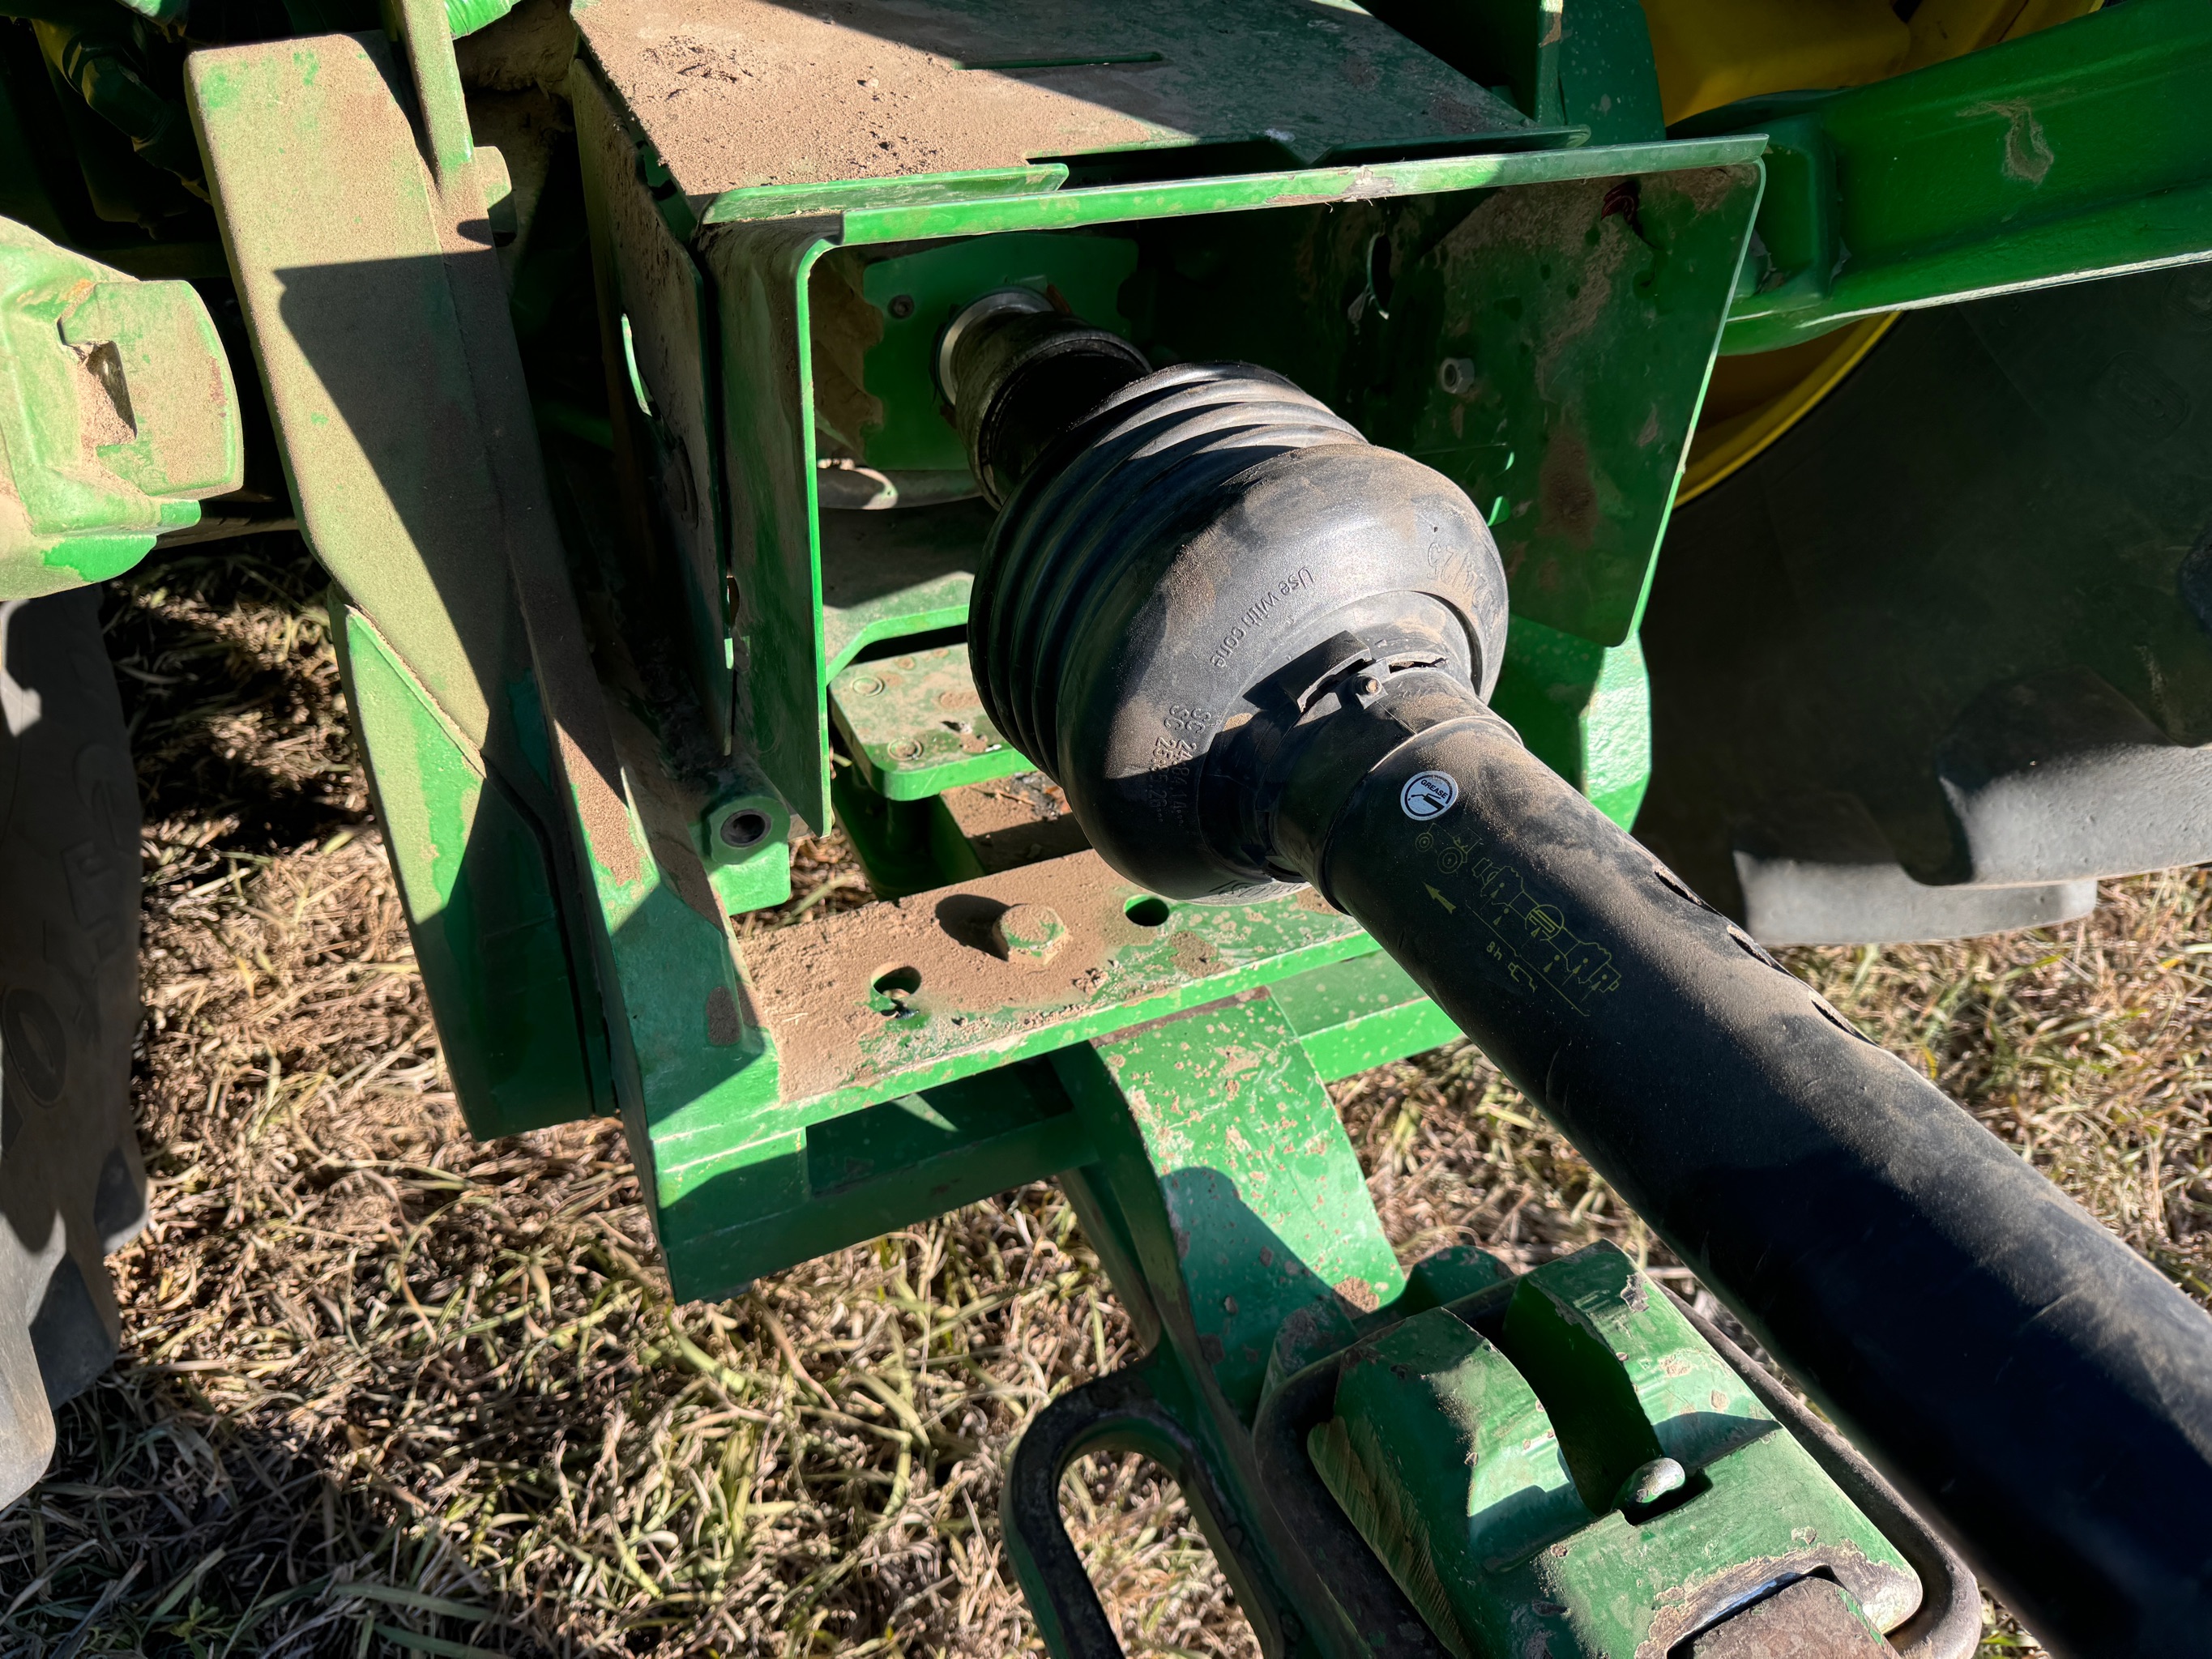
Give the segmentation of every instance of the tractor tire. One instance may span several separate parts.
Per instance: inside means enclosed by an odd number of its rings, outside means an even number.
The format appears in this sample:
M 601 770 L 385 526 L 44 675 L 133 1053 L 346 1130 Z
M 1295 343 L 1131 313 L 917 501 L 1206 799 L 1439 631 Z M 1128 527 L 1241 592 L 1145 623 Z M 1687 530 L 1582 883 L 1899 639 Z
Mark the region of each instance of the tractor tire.
M 1677 511 L 1668 532 L 1641 636 L 1652 693 L 1653 774 L 1636 833 L 1706 897 L 1765 944 L 1865 944 L 1949 938 L 2056 922 L 2087 914 L 2100 879 L 2212 860 L 2212 264 L 2198 264 L 1906 313 L 1811 413 L 1737 472 Z
M 146 1220 L 145 1177 L 131 1118 L 129 1085 L 133 1040 L 139 1021 L 140 811 L 123 711 L 101 633 L 97 588 L 0 604 L 0 1504 L 40 1477 L 54 1449 L 53 1409 L 87 1387 L 112 1362 L 120 1340 L 118 1305 L 103 1257 L 135 1235 Z

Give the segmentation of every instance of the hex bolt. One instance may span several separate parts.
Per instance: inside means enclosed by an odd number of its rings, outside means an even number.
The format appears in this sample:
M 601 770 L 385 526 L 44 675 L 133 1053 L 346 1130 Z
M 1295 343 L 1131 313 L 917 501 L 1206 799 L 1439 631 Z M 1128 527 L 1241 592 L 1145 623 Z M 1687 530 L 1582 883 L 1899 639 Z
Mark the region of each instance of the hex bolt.
M 890 752 L 893 757 L 903 760 L 910 760 L 919 757 L 922 751 L 922 746 L 917 739 L 909 738 L 900 739 L 890 745 Z
M 891 297 L 887 308 L 889 313 L 894 319 L 903 320 L 912 317 L 915 309 L 915 303 L 912 295 L 902 294 Z
M 1067 929 L 1055 911 L 1048 906 L 1024 902 L 1008 908 L 994 921 L 991 932 L 992 944 L 1000 956 L 1011 962 L 1042 964 L 1050 962 L 1066 944 Z
M 1474 360 L 1466 357 L 1451 357 L 1443 360 L 1438 368 L 1437 379 L 1440 386 L 1447 394 L 1455 397 L 1462 396 L 1472 391 L 1475 382 L 1477 371 Z

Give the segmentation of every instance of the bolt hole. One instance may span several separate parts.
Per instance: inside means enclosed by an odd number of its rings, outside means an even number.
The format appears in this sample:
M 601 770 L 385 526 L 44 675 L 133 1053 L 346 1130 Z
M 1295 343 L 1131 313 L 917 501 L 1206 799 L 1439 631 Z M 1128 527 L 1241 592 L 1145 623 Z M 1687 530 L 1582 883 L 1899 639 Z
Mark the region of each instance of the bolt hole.
M 747 808 L 734 812 L 724 820 L 720 828 L 720 837 L 726 844 L 734 848 L 749 848 L 760 843 L 769 834 L 771 823 L 768 815 L 757 810 Z
M 1156 896 L 1142 895 L 1131 899 L 1125 906 L 1125 914 L 1129 921 L 1139 927 L 1154 929 L 1164 924 L 1172 914 L 1172 908 L 1168 902 Z
M 914 967 L 902 965 L 883 969 L 872 978 L 868 1006 L 888 1019 L 912 1017 L 921 1012 L 909 1006 L 909 999 L 920 990 L 922 981 L 920 971 Z

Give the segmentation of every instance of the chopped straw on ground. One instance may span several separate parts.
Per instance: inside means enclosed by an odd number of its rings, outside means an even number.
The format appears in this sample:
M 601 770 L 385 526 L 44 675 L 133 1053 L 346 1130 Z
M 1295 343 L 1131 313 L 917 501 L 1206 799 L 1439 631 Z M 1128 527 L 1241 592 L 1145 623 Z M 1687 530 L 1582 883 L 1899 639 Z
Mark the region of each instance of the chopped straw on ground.
M 726 1304 L 670 1304 L 618 1127 L 596 1121 L 482 1146 L 462 1127 L 338 702 L 318 580 L 295 540 L 273 537 L 214 555 L 159 556 L 115 588 L 111 625 L 146 798 L 146 1024 L 135 1079 L 155 1219 L 114 1261 L 126 1313 L 124 1358 L 59 1418 L 60 1449 L 46 1480 L 0 1516 L 0 1651 L 47 1655 L 998 1655 L 1039 1649 L 998 1538 L 997 1486 L 1012 1442 L 1054 1392 L 1133 1358 L 1130 1328 L 1057 1189 L 1038 1184 L 774 1276 Z M 1926 1071 L 2196 1296 L 2212 1294 L 2204 873 L 2116 883 L 2086 923 L 1941 947 L 1796 952 L 1791 963 L 1864 1028 Z M 1472 1241 L 1522 1267 L 1608 1237 L 1692 1294 L 1698 1289 L 1520 1096 L 1464 1044 L 1347 1080 L 1335 1091 L 1391 1237 L 1405 1256 Z M 1247 1655 L 1255 1644 L 1174 1488 L 1140 1459 L 1093 1458 L 1070 1474 L 1071 1522 L 1132 1654 Z M 799 848 L 793 902 L 745 930 L 866 898 L 856 867 L 834 838 Z M 1999 1614 L 1986 1651 L 2034 1651 Z

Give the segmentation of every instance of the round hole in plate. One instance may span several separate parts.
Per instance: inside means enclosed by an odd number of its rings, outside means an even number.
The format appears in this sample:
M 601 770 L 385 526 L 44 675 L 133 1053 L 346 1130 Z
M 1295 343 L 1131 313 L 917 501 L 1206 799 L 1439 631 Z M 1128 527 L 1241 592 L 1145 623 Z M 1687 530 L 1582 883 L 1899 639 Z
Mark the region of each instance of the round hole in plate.
M 755 809 L 744 808 L 732 813 L 722 822 L 720 833 L 724 843 L 734 848 L 749 848 L 760 843 L 769 834 L 770 822 L 766 813 Z
M 918 992 L 922 981 L 919 970 L 910 966 L 894 966 L 880 971 L 872 981 L 872 989 L 877 995 L 895 1000 L 908 997 Z
M 1166 900 L 1152 895 L 1140 895 L 1129 900 L 1125 906 L 1125 914 L 1131 921 L 1142 927 L 1155 928 L 1164 925 L 1172 914 L 1172 907 Z

